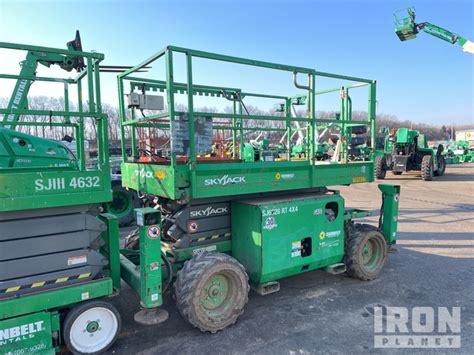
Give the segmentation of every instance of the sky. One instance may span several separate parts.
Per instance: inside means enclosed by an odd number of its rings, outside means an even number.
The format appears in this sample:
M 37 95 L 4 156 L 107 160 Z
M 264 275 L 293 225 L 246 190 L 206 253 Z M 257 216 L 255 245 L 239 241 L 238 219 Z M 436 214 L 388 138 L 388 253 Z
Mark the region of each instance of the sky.
M 72 40 L 76 29 L 80 29 L 84 50 L 105 53 L 105 65 L 135 65 L 167 45 L 173 45 L 253 59 L 313 68 L 322 71 L 377 80 L 377 109 L 379 113 L 396 115 L 398 119 L 433 124 L 474 124 L 474 56 L 464 53 L 461 48 L 422 33 L 415 40 L 400 42 L 394 32 L 393 11 L 415 5 L 418 22 L 429 21 L 474 41 L 474 9 L 472 0 L 399 0 L 291 1 L 248 0 L 152 1 L 22 1 L 0 0 L 0 41 L 64 48 L 67 41 Z M 288 73 L 271 73 L 234 65 L 224 66 L 214 62 L 196 62 L 194 83 L 240 87 L 245 90 L 287 95 L 298 94 Z M 17 73 L 24 53 L 2 50 L 0 54 L 0 73 Z M 104 74 L 101 79 L 103 102 L 117 105 L 116 78 L 111 74 Z M 318 110 L 338 110 L 337 97 L 317 101 Z M 62 88 L 48 89 L 35 82 L 31 94 L 60 95 Z M 354 92 L 354 109 L 366 110 L 365 91 L 358 93 Z M 342 83 L 319 80 L 316 85 L 321 89 L 336 87 Z M 0 97 L 10 96 L 12 87 L 1 83 Z M 184 66 L 177 60 L 176 77 L 184 79 Z M 163 70 L 157 65 L 146 75 L 157 78 Z M 48 68 L 40 67 L 37 75 L 48 75 Z M 53 68 L 58 75 L 76 76 Z M 214 102 L 204 101 L 199 104 L 213 106 Z M 254 102 L 264 106 L 269 103 Z

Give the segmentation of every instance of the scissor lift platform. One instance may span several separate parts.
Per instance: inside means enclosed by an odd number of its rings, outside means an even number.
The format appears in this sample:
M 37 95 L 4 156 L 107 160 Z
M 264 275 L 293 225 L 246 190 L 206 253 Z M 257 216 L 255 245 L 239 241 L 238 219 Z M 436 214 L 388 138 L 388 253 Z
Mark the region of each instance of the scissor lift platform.
M 123 186 L 167 199 L 187 202 L 193 199 L 211 198 L 288 190 L 308 189 L 373 181 L 373 153 L 362 161 L 349 161 L 348 152 L 353 126 L 364 126 L 369 128 L 371 140 L 370 147 L 373 151 L 375 123 L 376 83 L 372 80 L 320 72 L 313 69 L 258 61 L 177 47 L 168 46 L 142 63 L 118 76 L 123 159 L 122 170 Z M 193 63 L 194 59 L 211 63 L 215 61 L 287 72 L 292 76 L 297 95 L 289 96 L 249 92 L 239 88 L 196 84 L 193 75 Z M 285 153 L 271 161 L 244 161 L 244 146 L 248 140 L 246 134 L 257 132 L 283 136 L 280 141 L 284 147 Z M 212 132 L 228 132 L 222 135 L 231 143 L 232 151 L 229 156 L 213 157 L 199 152 L 199 126 L 205 120 L 212 125 Z M 336 159 L 318 161 L 316 155 L 319 133 L 328 127 L 339 131 L 340 145 Z M 321 118 L 316 115 L 316 96 L 330 93 L 340 94 L 340 111 L 330 118 Z M 353 120 L 350 91 L 364 86 L 367 90 L 368 116 L 366 120 Z M 245 98 L 280 101 L 280 115 L 256 115 L 249 112 L 245 104 Z M 203 112 L 195 107 L 194 101 L 196 96 L 209 96 L 209 100 L 222 97 L 230 102 L 232 112 Z M 164 157 L 153 153 L 153 148 L 143 145 L 143 140 L 160 134 L 169 138 L 168 156 Z M 165 80 L 133 75 L 144 67 L 152 67 L 163 59 L 166 70 Z M 164 92 L 166 105 L 157 111 L 149 110 L 144 114 L 142 102 L 157 98 L 152 96 L 152 92 Z M 347 84 L 326 90 L 316 91 L 316 82 L 319 78 L 333 79 Z M 294 144 L 292 138 L 296 134 L 303 138 L 303 159 L 294 159 L 290 153 Z M 179 76 L 178 65 L 173 66 L 173 61 L 180 56 L 184 58 L 186 83 L 177 82 L 174 78 Z M 188 109 L 184 111 L 175 109 L 178 95 L 185 95 Z M 296 117 L 292 109 L 296 105 L 306 105 L 306 117 Z M 176 152 L 176 146 L 183 147 L 182 143 L 176 144 L 177 136 L 185 140 L 186 151 Z M 298 75 L 307 77 L 308 85 L 298 84 Z M 131 140 L 131 150 L 127 151 L 126 140 Z M 143 101 L 130 102 L 131 95 Z M 268 124 L 280 120 L 279 126 Z M 130 94 L 125 92 L 126 85 Z

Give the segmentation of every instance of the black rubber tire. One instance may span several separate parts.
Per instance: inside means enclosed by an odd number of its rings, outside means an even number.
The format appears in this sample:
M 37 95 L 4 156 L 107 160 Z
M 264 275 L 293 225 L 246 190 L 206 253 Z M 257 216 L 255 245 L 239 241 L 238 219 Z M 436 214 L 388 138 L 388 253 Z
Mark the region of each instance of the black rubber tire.
M 434 173 L 433 168 L 433 160 L 432 155 L 424 155 L 422 159 L 421 170 L 421 174 L 422 180 L 427 181 L 431 181 L 433 178 Z
M 387 244 L 383 235 L 379 229 L 370 225 L 364 224 L 353 224 L 346 228 L 345 251 L 344 262 L 346 266 L 346 272 L 349 276 L 363 280 L 368 281 L 375 279 L 381 273 L 387 257 Z M 362 258 L 363 249 L 365 245 L 369 240 L 376 245 L 380 254 L 377 261 L 376 266 L 373 270 L 369 270 L 364 264 Z
M 397 171 L 392 173 L 395 175 L 402 175 L 402 172 Z
M 249 287 L 248 276 L 243 266 L 236 260 L 230 256 L 222 253 L 214 252 L 203 252 L 186 261 L 182 269 L 178 272 L 176 281 L 174 286 L 175 290 L 175 298 L 178 309 L 185 320 L 202 331 L 206 331 L 214 333 L 223 329 L 235 323 L 244 310 L 244 307 L 248 300 Z M 210 315 L 201 303 L 201 296 L 204 290 L 207 280 L 214 276 L 223 273 L 231 280 L 229 290 L 231 289 L 233 300 L 233 304 L 224 308 L 224 312 L 216 315 Z
M 438 157 L 437 155 L 438 161 L 438 168 L 434 173 L 435 176 L 443 176 L 445 172 L 446 167 L 446 163 L 445 159 L 443 155 L 439 155 Z
M 111 303 L 100 300 L 92 300 L 86 302 L 80 303 L 72 308 L 67 314 L 64 321 L 63 325 L 63 329 L 62 333 L 63 339 L 67 347 L 73 354 L 77 354 L 81 355 L 86 354 L 90 355 L 101 354 L 108 350 L 114 343 L 118 337 L 120 333 L 121 327 L 121 318 L 119 313 L 115 307 Z M 98 351 L 92 352 L 82 352 L 75 348 L 71 341 L 71 337 L 70 335 L 71 329 L 74 323 L 78 318 L 82 314 L 86 311 L 92 308 L 98 308 L 96 307 L 106 308 L 112 312 L 116 318 L 118 325 L 116 333 L 112 340 L 108 344 Z
M 375 177 L 378 179 L 384 179 L 386 175 L 386 166 L 385 157 L 381 156 L 377 156 L 375 159 Z

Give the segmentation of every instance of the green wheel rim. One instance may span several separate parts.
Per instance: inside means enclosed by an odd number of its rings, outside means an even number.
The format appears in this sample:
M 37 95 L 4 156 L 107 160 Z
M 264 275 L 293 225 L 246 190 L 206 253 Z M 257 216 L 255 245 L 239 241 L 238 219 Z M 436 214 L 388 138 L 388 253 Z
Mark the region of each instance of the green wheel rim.
M 369 238 L 362 246 L 361 254 L 362 264 L 365 269 L 371 272 L 376 270 L 378 268 L 383 257 L 383 249 L 382 251 L 383 245 L 375 238 Z
M 92 333 L 96 332 L 99 328 L 99 323 L 97 321 L 93 321 L 89 323 L 86 328 L 87 332 Z
M 108 205 L 109 212 L 118 217 L 122 217 L 128 215 L 133 207 L 131 196 L 125 191 L 113 191 L 113 200 Z
M 210 315 L 214 317 L 227 312 L 229 308 L 233 305 L 235 297 L 233 278 L 224 272 L 214 274 L 205 282 L 200 295 L 200 303 L 203 309 Z

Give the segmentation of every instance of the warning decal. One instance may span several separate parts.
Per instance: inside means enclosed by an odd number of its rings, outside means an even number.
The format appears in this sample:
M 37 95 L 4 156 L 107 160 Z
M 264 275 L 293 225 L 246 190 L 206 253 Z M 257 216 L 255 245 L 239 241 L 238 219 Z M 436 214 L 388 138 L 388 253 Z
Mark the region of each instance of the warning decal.
M 152 225 L 147 228 L 146 233 L 149 239 L 155 239 L 159 237 L 161 232 L 160 227 L 156 225 Z
M 87 263 L 87 255 L 84 255 L 80 256 L 72 256 L 67 259 L 67 263 L 69 267 L 70 266 Z

